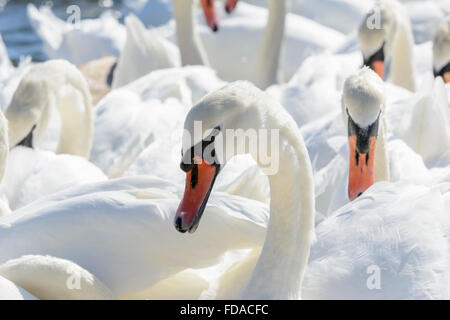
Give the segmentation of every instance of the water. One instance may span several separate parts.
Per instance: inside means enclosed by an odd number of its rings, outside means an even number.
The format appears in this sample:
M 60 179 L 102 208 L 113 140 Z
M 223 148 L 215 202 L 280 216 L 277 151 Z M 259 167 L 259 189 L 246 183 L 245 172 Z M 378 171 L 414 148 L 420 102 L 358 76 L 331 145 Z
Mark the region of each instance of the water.
M 26 8 L 28 3 L 32 3 L 38 7 L 45 5 L 50 6 L 55 14 L 60 18 L 66 20 L 69 16 L 66 12 L 68 6 L 75 4 L 79 6 L 81 10 L 81 19 L 98 17 L 103 11 L 111 9 L 123 12 L 128 11 L 124 1 L 116 0 L 88 0 L 78 1 L 56 0 L 36 0 L 32 1 L 12 0 L 0 0 L 0 33 L 7 48 L 10 59 L 16 64 L 23 56 L 31 56 L 34 61 L 43 61 L 48 58 L 43 51 L 41 39 L 36 35 L 29 22 Z

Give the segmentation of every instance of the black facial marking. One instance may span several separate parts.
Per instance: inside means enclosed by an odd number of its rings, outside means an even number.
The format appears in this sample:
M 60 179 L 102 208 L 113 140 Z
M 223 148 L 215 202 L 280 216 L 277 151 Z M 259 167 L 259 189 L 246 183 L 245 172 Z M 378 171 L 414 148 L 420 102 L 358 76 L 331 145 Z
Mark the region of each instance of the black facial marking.
M 33 149 L 33 133 L 36 127 L 36 124 L 35 124 L 30 131 L 26 137 L 19 142 L 16 146 L 22 146 L 27 147 Z
M 216 153 L 214 147 L 209 154 L 205 154 L 205 150 L 209 145 L 214 144 L 215 137 L 221 130 L 219 126 L 216 126 L 213 130 L 209 136 L 195 145 L 190 148 L 186 153 L 181 152 L 182 154 L 182 160 L 180 164 L 181 171 L 187 172 L 191 171 L 196 166 L 194 158 L 196 156 L 198 156 L 209 163 L 216 166 L 219 170 L 220 164 L 216 157 Z
M 379 50 L 372 55 L 366 59 L 365 57 L 364 60 L 364 65 L 369 67 L 372 68 L 373 63 L 377 61 L 383 61 L 385 60 L 384 49 L 384 43 Z
M 439 71 L 434 70 L 434 76 L 436 77 L 441 76 L 443 78 L 445 73 L 450 72 L 450 62 Z
M 357 124 L 353 120 L 349 114 L 347 109 L 348 121 L 348 136 L 356 136 L 356 151 L 357 155 L 356 162 L 358 165 L 359 154 L 368 154 L 370 147 L 370 138 L 373 137 L 377 138 L 378 134 L 379 119 L 380 115 L 379 114 L 375 122 L 370 125 L 366 128 L 362 128 Z M 366 158 L 366 164 L 368 161 L 368 155 Z
M 114 76 L 114 72 L 117 66 L 117 60 L 111 67 L 108 73 L 106 80 L 107 85 L 110 87 L 112 86 L 113 76 Z

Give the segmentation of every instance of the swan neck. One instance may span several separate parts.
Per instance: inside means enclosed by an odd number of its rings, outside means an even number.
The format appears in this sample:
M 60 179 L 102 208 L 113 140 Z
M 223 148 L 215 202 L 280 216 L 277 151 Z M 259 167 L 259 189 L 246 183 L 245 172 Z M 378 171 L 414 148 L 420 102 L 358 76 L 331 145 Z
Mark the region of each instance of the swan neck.
M 300 299 L 300 291 L 304 273 L 308 260 L 311 243 L 314 237 L 314 191 L 311 165 L 307 151 L 299 132 L 297 137 L 288 139 L 280 132 L 280 146 L 285 146 L 280 151 L 279 169 L 277 173 L 269 177 L 271 195 L 270 210 L 271 208 L 270 219 L 263 249 L 250 281 L 243 293 L 243 299 Z M 291 144 L 288 140 L 296 142 Z
M 381 121 L 377 141 L 375 152 L 375 165 L 374 182 L 386 181 L 390 181 L 390 174 L 388 154 L 387 150 L 386 127 L 386 121 L 384 117 L 379 121 Z
M 401 13 L 397 13 L 396 23 L 393 29 L 394 33 L 390 38 L 391 43 L 387 46 L 391 51 L 391 61 L 390 70 L 392 83 L 393 83 L 410 91 L 415 92 L 415 87 L 413 57 L 413 47 L 414 43 L 410 21 L 406 17 L 402 17 Z
M 271 85 L 279 82 L 279 64 L 284 33 L 285 29 L 286 11 L 287 10 L 288 0 L 268 0 L 268 4 L 269 16 L 263 39 L 256 62 L 255 76 L 254 82 L 259 88 L 264 89 Z
M 193 0 L 172 0 L 174 16 L 176 23 L 176 35 L 178 46 L 180 50 L 182 65 L 204 65 L 209 66 L 209 62 L 202 43 L 196 31 L 195 12 L 194 4 Z
M 93 124 L 91 100 L 89 93 L 84 90 L 80 90 L 78 95 L 69 100 L 65 100 L 59 103 L 58 107 L 61 118 L 61 133 L 56 153 L 60 154 L 68 154 L 80 156 L 85 158 L 89 158 L 92 143 L 93 131 Z

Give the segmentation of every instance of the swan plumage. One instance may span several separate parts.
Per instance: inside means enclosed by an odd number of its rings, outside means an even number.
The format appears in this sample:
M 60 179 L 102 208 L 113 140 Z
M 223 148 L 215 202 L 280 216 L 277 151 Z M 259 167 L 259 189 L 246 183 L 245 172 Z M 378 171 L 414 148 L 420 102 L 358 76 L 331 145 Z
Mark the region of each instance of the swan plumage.
M 267 207 L 261 202 L 218 193 L 214 195 L 206 209 L 208 216 L 203 221 L 203 228 L 188 240 L 173 229 L 172 223 L 182 190 L 175 184 L 148 176 L 138 176 L 118 179 L 75 187 L 36 201 L 25 208 L 21 208 L 3 219 L 0 224 L 0 236 L 3 248 L 0 254 L 0 264 L 27 255 L 49 255 L 53 257 L 68 260 L 88 271 L 98 279 L 117 297 L 127 296 L 147 289 L 160 281 L 188 268 L 203 268 L 220 262 L 224 251 L 254 247 L 263 241 L 268 215 Z M 25 234 L 35 234 L 33 243 L 26 240 Z M 236 232 L 243 234 L 238 238 L 230 236 Z M 182 252 L 173 254 L 181 248 Z M 79 234 L 83 234 L 81 242 Z

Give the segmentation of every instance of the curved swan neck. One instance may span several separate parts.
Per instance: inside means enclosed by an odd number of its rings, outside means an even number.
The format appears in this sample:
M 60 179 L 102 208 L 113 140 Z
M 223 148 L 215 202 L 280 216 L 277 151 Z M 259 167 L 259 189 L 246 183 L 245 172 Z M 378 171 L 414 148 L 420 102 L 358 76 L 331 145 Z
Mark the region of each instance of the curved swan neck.
M 415 91 L 415 87 L 413 57 L 413 47 L 414 43 L 411 24 L 407 15 L 400 3 L 392 8 L 396 8 L 394 13 L 395 21 L 394 25 L 392 26 L 394 34 L 390 38 L 388 46 L 390 49 L 391 62 L 390 71 L 392 82 L 397 85 L 413 92 Z
M 173 10 L 176 23 L 176 36 L 181 55 L 182 65 L 204 65 L 209 66 L 209 62 L 201 41 L 196 31 L 195 23 L 194 6 L 193 0 L 172 0 L 173 6 Z
M 300 133 L 294 140 L 288 138 L 280 131 L 280 145 L 285 146 L 280 149 L 279 171 L 275 175 L 269 176 L 271 195 L 271 213 L 266 238 L 262 252 L 254 271 L 251 279 L 243 293 L 243 299 L 299 299 L 304 272 L 308 261 L 311 243 L 314 238 L 314 191 L 312 171 L 309 156 Z
M 377 141 L 375 152 L 375 167 L 374 180 L 375 182 L 384 181 L 390 181 L 390 174 L 388 154 L 387 150 L 386 125 L 386 121 L 383 116 L 380 121 L 381 121 Z
M 263 41 L 259 51 L 260 52 L 256 61 L 254 74 L 254 82 L 259 88 L 264 89 L 271 85 L 279 82 L 279 66 L 283 37 L 285 28 L 286 12 L 288 0 L 268 0 L 268 4 L 269 16 L 266 29 L 265 29 Z
M 92 109 L 91 97 L 87 88 L 79 88 L 78 94 L 70 99 L 59 102 L 58 107 L 61 117 L 61 133 L 58 146 L 56 152 L 60 154 L 68 154 L 77 155 L 82 157 L 89 158 L 90 152 L 92 145 L 93 130 Z

